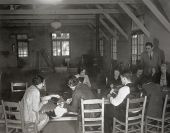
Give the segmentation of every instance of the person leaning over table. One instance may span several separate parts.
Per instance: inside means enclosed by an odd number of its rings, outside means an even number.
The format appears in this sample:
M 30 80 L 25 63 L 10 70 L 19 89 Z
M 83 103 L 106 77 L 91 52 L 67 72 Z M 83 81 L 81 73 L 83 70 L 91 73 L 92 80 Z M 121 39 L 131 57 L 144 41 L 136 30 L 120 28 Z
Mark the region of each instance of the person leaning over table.
M 38 131 L 41 131 L 45 126 L 48 122 L 49 121 L 49 117 L 44 113 L 41 113 L 39 112 L 44 104 L 46 104 L 50 98 L 55 96 L 56 97 L 61 97 L 58 95 L 47 96 L 42 98 L 43 99 L 41 102 L 40 97 L 40 91 L 43 87 L 45 82 L 43 77 L 39 75 L 36 75 L 32 80 L 32 85 L 29 87 L 27 89 L 21 101 L 23 105 L 23 113 L 24 121 L 27 123 L 34 122 L 38 123 L 37 124 Z
M 81 99 L 94 99 L 96 98 L 92 91 L 88 86 L 87 84 L 84 84 L 78 81 L 80 80 L 74 76 L 72 76 L 69 78 L 68 85 L 72 91 L 73 91 L 71 100 L 69 99 L 67 99 L 66 103 L 68 103 L 64 105 L 64 108 L 67 108 L 67 112 L 73 112 L 80 113 L 81 103 Z
M 140 95 L 140 91 L 136 88 L 135 88 L 133 83 L 132 82 L 132 74 L 128 73 L 125 73 L 121 75 L 121 81 L 124 86 L 120 87 L 117 94 L 116 93 L 114 97 L 113 98 L 112 94 L 115 93 L 113 88 L 108 95 L 111 105 L 108 105 L 105 110 L 105 129 L 109 129 L 109 132 L 111 132 L 110 129 L 111 125 L 112 127 L 113 117 L 116 117 L 118 120 L 125 121 L 126 104 L 127 98 L 136 98 L 141 97 Z M 106 131 L 107 133 L 107 130 Z

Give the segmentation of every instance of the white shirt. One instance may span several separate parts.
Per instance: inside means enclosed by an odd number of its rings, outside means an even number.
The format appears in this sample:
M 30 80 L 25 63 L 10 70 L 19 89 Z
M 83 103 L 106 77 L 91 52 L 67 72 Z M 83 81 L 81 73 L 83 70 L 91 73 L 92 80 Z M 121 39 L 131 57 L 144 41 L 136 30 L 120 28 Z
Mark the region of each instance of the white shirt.
M 115 106 L 117 106 L 121 104 L 124 100 L 129 93 L 130 95 L 130 88 L 127 86 L 123 86 L 125 87 L 121 87 L 118 92 L 117 96 L 115 98 L 111 97 L 110 98 L 110 103 L 114 105 Z

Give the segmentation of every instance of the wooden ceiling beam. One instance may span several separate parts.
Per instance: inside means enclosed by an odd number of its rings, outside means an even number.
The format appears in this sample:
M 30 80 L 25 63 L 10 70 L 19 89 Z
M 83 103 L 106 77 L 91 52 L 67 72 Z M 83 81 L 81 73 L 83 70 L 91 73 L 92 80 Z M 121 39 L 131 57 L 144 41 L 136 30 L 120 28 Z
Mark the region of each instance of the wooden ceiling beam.
M 56 19 L 60 20 L 75 19 L 79 19 L 77 20 L 84 19 L 95 19 L 95 15 L 2 15 L 1 17 L 0 15 L 0 20 L 28 20 L 32 19 L 41 20 L 47 20 L 45 19 L 50 20 L 56 20 Z
M 127 14 L 137 25 L 144 33 L 146 35 L 148 36 L 146 37 L 150 37 L 150 33 L 146 28 L 135 15 L 129 8 L 126 4 L 122 3 L 119 3 L 119 5 Z
M 116 36 L 115 32 L 111 29 L 113 28 L 111 28 L 106 24 L 108 23 L 105 23 L 103 19 L 100 19 L 100 23 L 107 29 L 112 36 Z
M 103 12 L 103 14 L 115 27 L 128 41 L 128 35 L 126 33 L 116 21 L 107 13 Z M 100 10 L 104 9 L 99 5 L 96 5 L 98 9 L 102 9 Z
M 141 0 L 0 0 L 0 4 L 50 4 L 48 5 L 53 4 L 51 5 L 58 4 L 116 4 L 120 2 L 129 3 L 141 3 Z
M 37 23 L 42 24 L 47 24 L 45 23 L 50 24 L 52 22 L 54 22 L 54 20 L 42 20 L 44 21 L 40 20 L 4 20 L 0 22 L 8 24 L 10 23 L 13 24 L 11 23 L 16 24 L 25 24 L 23 23 L 30 24 L 32 23 L 37 24 L 35 23 L 39 24 Z M 76 23 L 76 24 L 81 23 L 90 23 L 95 21 L 89 20 L 61 20 L 59 21 L 63 24 Z
M 103 10 L 95 9 L 57 9 L 53 10 L 55 9 L 51 10 L 40 10 L 36 9 L 34 10 L 11 10 L 13 11 L 9 10 L 0 10 L 0 14 L 3 15 L 32 15 L 30 14 L 37 15 L 35 14 L 40 15 L 40 14 L 43 15 L 47 15 L 51 14 L 52 15 L 59 14 L 63 15 L 62 14 L 66 15 L 64 14 L 95 14 L 110 13 L 123 13 L 116 9 L 101 9 Z
M 155 3 L 153 3 L 149 0 L 143 0 L 143 1 L 145 4 L 157 18 L 167 30 L 169 33 L 170 31 L 170 23 L 169 22 L 162 14 L 157 8 L 154 4 Z
M 109 38 L 104 31 L 100 28 L 99 29 L 99 30 L 105 38 L 105 39 L 109 41 Z M 96 27 L 94 23 L 92 23 L 88 25 L 90 26 L 89 27 L 94 30 L 96 30 Z

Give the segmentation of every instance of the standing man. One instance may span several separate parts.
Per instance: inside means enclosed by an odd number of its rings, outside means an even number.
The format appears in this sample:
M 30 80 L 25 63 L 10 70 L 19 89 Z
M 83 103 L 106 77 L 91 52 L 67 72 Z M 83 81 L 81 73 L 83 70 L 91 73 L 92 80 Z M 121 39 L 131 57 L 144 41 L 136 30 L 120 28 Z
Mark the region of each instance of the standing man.
M 39 112 L 43 105 L 47 103 L 49 101 L 47 100 L 42 100 L 44 101 L 40 102 L 40 90 L 43 88 L 44 84 L 44 78 L 42 76 L 38 75 L 36 76 L 32 79 L 32 84 L 34 85 L 32 85 L 28 88 L 27 89 L 23 97 L 22 101 L 24 109 L 23 113 L 24 117 L 24 121 L 27 123 L 34 122 L 37 124 L 38 131 L 42 130 L 44 126 L 48 123 L 49 119 L 49 118 L 46 114 L 40 113 Z
M 159 55 L 161 62 L 161 64 L 164 64 L 165 62 L 165 56 L 164 51 L 159 48 L 159 41 L 156 37 L 155 39 L 154 37 L 153 42 L 154 47 L 153 51 Z
M 151 75 L 153 67 L 154 69 L 155 67 L 156 72 L 156 74 L 159 70 L 161 63 L 160 57 L 157 53 L 153 51 L 153 44 L 151 42 L 147 42 L 145 45 L 145 48 L 147 50 L 143 52 L 141 56 L 141 64 L 143 67 L 144 75 L 148 76 Z

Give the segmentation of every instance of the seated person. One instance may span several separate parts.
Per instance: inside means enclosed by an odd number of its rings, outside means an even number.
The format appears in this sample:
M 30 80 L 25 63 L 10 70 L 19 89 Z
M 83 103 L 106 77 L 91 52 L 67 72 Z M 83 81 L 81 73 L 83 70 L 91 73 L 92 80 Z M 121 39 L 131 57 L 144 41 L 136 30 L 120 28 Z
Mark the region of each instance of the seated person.
M 78 74 L 76 75 L 75 76 L 80 79 L 78 80 L 83 83 L 88 85 L 88 87 L 91 87 L 91 85 L 88 75 L 86 73 L 86 69 L 84 68 L 79 68 L 78 70 Z
M 151 78 L 149 77 L 145 77 L 145 80 L 143 80 L 142 87 L 146 92 L 146 94 L 148 97 L 148 104 L 146 109 L 146 113 L 147 115 L 152 117 L 156 117 L 160 118 L 162 113 L 163 99 L 160 85 L 153 82 Z
M 73 112 L 80 113 L 81 103 L 81 99 L 94 99 L 96 98 L 92 91 L 88 86 L 87 84 L 84 84 L 78 81 L 80 80 L 74 76 L 72 76 L 69 78 L 68 85 L 71 89 L 73 91 L 72 96 L 72 100 L 68 99 L 67 102 L 68 103 L 63 106 L 68 109 L 66 110 L 69 112 Z
M 43 77 L 39 75 L 36 75 L 32 80 L 32 85 L 26 89 L 26 90 L 21 102 L 23 103 L 23 109 L 24 121 L 27 123 L 34 122 L 38 123 L 37 124 L 38 131 L 42 130 L 44 126 L 48 123 L 49 119 L 49 118 L 45 113 L 41 113 L 39 112 L 43 106 L 45 104 L 46 104 L 51 97 L 49 96 L 43 99 L 47 99 L 45 100 L 40 101 L 40 91 L 43 87 L 45 82 Z M 59 95 L 55 96 L 58 97 L 58 96 Z
M 158 74 L 157 83 L 160 84 L 161 88 L 162 87 L 166 86 L 164 87 L 170 87 L 170 75 L 167 71 L 167 67 L 166 64 L 162 64 L 161 67 L 161 72 Z
M 120 71 L 117 69 L 115 69 L 113 75 L 111 76 L 110 77 L 108 81 L 108 84 L 111 89 L 116 87 L 117 86 L 121 85 Z
M 111 105 L 108 105 L 105 110 L 105 129 L 110 128 L 112 124 L 113 120 L 113 117 L 115 117 L 120 120 L 125 121 L 126 107 L 126 101 L 128 97 L 131 98 L 136 98 L 140 97 L 140 91 L 136 88 L 135 88 L 133 83 L 132 82 L 132 75 L 130 73 L 126 73 L 122 75 L 121 76 L 121 81 L 124 86 L 122 87 L 120 87 L 118 91 L 114 97 L 111 95 L 114 91 L 114 89 L 111 90 L 109 96 L 108 94 L 110 101 Z M 108 131 L 111 132 L 111 130 Z
M 143 76 L 143 68 L 142 67 L 138 67 L 136 72 L 133 76 L 133 81 L 136 86 L 138 85 Z

